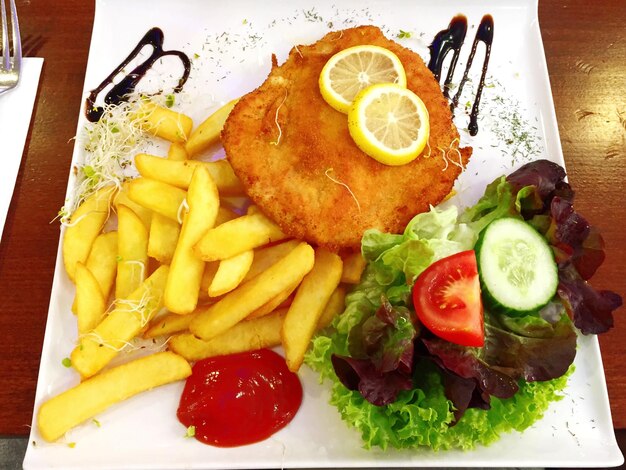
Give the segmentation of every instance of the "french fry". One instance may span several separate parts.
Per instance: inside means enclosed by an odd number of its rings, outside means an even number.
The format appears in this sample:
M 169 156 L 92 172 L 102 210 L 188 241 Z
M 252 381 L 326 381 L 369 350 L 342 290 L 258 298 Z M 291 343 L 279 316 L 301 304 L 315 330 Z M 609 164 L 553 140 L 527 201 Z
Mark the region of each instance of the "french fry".
M 299 282 L 289 287 L 265 304 L 261 307 L 252 312 L 248 315 L 247 319 L 250 320 L 264 316 L 272 312 L 284 303 L 288 299 L 298 286 Z
M 204 235 L 195 246 L 195 254 L 205 261 L 212 261 L 225 259 L 266 244 L 286 238 L 279 227 L 262 214 L 246 215 L 227 222 L 208 231 Z
M 186 315 L 182 315 L 174 313 L 170 313 L 154 319 L 144 334 L 144 338 L 151 338 L 163 335 L 169 335 L 187 330 L 190 323 L 197 314 L 196 311 Z M 204 270 L 200 286 L 199 301 L 210 301 L 214 303 L 216 299 L 208 297 L 208 289 L 219 266 L 219 262 L 210 262 L 205 264 Z
M 193 247 L 204 233 L 214 225 L 220 204 L 218 190 L 211 176 L 205 167 L 197 167 L 188 191 L 188 198 L 189 212 L 185 215 L 178 243 L 172 260 L 170 273 L 165 290 L 164 304 L 172 312 L 180 314 L 189 314 L 196 308 L 198 300 L 201 281 L 204 269 L 205 263 L 194 254 Z
M 169 313 L 153 320 L 148 328 L 143 335 L 144 338 L 153 338 L 164 335 L 167 336 L 188 330 L 189 325 L 196 315 L 195 313 L 184 315 L 173 313 Z
M 165 183 L 141 177 L 131 180 L 128 187 L 129 198 L 138 204 L 153 211 L 180 223 L 181 207 L 187 196 L 187 192 L 181 189 Z
M 341 314 L 345 309 L 345 303 L 346 289 L 342 286 L 340 286 L 335 289 L 327 303 L 318 321 L 317 328 L 318 330 L 327 327 L 337 315 Z
M 180 235 L 180 225 L 176 222 L 158 213 L 153 213 L 149 234 L 147 251 L 148 255 L 163 264 L 170 264 Z
M 114 199 L 114 205 L 116 209 L 121 205 L 124 205 L 131 209 L 143 222 L 147 229 L 150 227 L 152 215 L 152 210 L 132 200 L 129 195 L 129 188 L 130 182 L 128 180 L 122 184 L 122 188 L 117 193 Z
M 78 334 L 84 334 L 96 327 L 101 320 L 106 308 L 105 298 L 104 297 L 97 280 L 88 268 L 83 264 L 79 262 L 76 267 L 76 295 L 75 300 L 78 329 Z
M 279 346 L 281 340 L 280 331 L 287 309 L 279 309 L 261 318 L 242 321 L 223 333 L 207 341 L 198 338 L 189 332 L 173 336 L 168 344 L 170 349 L 190 361 L 194 361 L 210 357 Z
M 240 284 L 248 271 L 253 261 L 254 253 L 252 249 L 231 257 L 220 261 L 219 266 L 209 287 L 208 291 L 209 297 L 217 297 L 233 290 Z
M 74 282 L 76 265 L 79 262 L 85 262 L 91 250 L 94 241 L 100 233 L 109 216 L 111 200 L 116 189 L 115 186 L 108 186 L 97 191 L 83 202 L 72 215 L 68 225 L 65 230 L 63 241 L 62 250 L 64 265 L 69 278 Z
M 199 301 L 205 301 L 210 300 L 214 302 L 216 299 L 211 299 L 208 293 L 208 290 L 219 267 L 220 261 L 212 262 L 205 263 L 205 267 L 200 284 Z
M 86 266 L 96 279 L 99 285 L 105 301 L 108 299 L 115 281 L 118 263 L 117 259 L 118 253 L 118 231 L 114 231 L 100 234 L 95 240 L 90 253 L 86 261 Z
M 206 150 L 219 141 L 222 129 L 227 118 L 239 99 L 235 99 L 226 104 L 211 115 L 195 129 L 194 129 L 186 143 L 186 148 L 188 155 L 192 158 Z
M 218 226 L 226 222 L 234 219 L 240 216 L 230 209 L 222 206 L 220 206 L 217 217 L 215 222 L 215 226 Z
M 186 315 L 182 315 L 174 313 L 170 313 L 154 319 L 144 334 L 144 338 L 151 338 L 162 335 L 169 335 L 183 331 L 188 329 L 190 323 L 197 314 L 196 311 Z M 199 301 L 210 301 L 214 303 L 216 299 L 208 297 L 208 289 L 219 266 L 220 262 L 210 262 L 205 264 L 200 286 Z
M 139 154 L 135 156 L 135 164 L 141 176 L 147 178 L 163 182 L 187 191 L 195 169 L 201 166 L 206 168 L 211 175 L 216 185 L 221 196 L 238 196 L 244 194 L 244 190 L 240 181 L 236 176 L 230 164 L 227 160 L 221 160 L 210 162 L 191 160 L 177 161 L 147 154 Z
M 182 161 L 187 160 L 188 156 L 185 147 L 182 143 L 174 142 L 170 144 L 168 151 L 167 158 L 174 161 Z
M 191 332 L 203 339 L 208 340 L 222 333 L 230 328 L 292 285 L 300 280 L 312 269 L 315 255 L 313 250 L 307 243 L 301 243 L 282 259 L 254 278 L 226 295 L 219 301 L 198 314 L 191 323 L 189 328 Z
M 155 387 L 187 378 L 191 373 L 191 367 L 185 359 L 171 352 L 161 352 L 132 361 L 106 371 L 52 398 L 41 405 L 38 411 L 37 420 L 39 432 L 44 439 L 49 442 L 55 441 L 64 435 L 67 431 L 104 411 L 110 406 L 133 396 L 141 392 L 149 390 Z
M 300 242 L 297 240 L 291 240 L 281 243 L 256 249 L 255 252 L 253 262 L 243 282 L 246 282 L 264 271 L 295 248 Z
M 125 300 L 119 301 L 114 309 L 89 333 L 82 336 L 70 356 L 72 365 L 75 369 L 84 378 L 93 376 L 109 363 L 128 342 L 135 337 L 161 308 L 163 293 L 169 270 L 167 266 L 163 265 L 156 270 L 146 281 Z
M 140 122 L 140 128 L 156 136 L 167 140 L 171 142 L 186 142 L 190 134 L 193 127 L 193 122 L 190 117 L 150 102 L 143 102 L 139 110 L 136 115 L 136 119 Z
M 94 241 L 85 265 L 96 279 L 98 283 L 104 299 L 108 299 L 112 288 L 115 282 L 118 261 L 117 260 L 118 253 L 117 238 L 117 231 L 100 234 Z M 77 314 L 76 300 L 76 296 L 71 308 L 73 313 Z
M 121 204 L 118 208 L 118 261 L 115 296 L 119 299 L 125 298 L 139 287 L 146 278 L 148 257 L 147 251 L 148 241 L 148 231 L 139 217 L 130 209 Z
M 348 255 L 343 258 L 343 270 L 341 282 L 351 284 L 357 284 L 359 283 L 363 272 L 366 266 L 366 261 L 363 257 L 360 251 L 358 251 Z
M 321 315 L 333 292 L 340 282 L 342 270 L 342 261 L 339 256 L 319 247 L 315 252 L 315 263 L 313 269 L 304 278 L 297 291 L 294 299 L 286 315 L 281 331 L 282 342 L 285 352 L 286 363 L 289 369 L 294 372 L 298 371 L 302 363 L 310 341 L 317 327 Z

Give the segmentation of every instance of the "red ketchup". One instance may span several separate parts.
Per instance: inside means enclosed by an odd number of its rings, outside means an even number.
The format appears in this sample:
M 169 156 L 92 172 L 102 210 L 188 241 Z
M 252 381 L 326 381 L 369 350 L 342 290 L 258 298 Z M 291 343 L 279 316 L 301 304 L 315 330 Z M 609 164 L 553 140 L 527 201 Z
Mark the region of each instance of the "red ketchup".
M 264 440 L 288 424 L 294 417 L 301 404 L 302 398 L 302 387 L 297 375 L 287 369 L 284 358 L 271 350 L 264 349 L 255 351 L 210 358 L 199 361 L 192 367 L 192 374 L 187 380 L 176 416 L 185 427 L 195 426 L 195 437 L 203 443 L 221 447 L 231 447 L 249 444 Z

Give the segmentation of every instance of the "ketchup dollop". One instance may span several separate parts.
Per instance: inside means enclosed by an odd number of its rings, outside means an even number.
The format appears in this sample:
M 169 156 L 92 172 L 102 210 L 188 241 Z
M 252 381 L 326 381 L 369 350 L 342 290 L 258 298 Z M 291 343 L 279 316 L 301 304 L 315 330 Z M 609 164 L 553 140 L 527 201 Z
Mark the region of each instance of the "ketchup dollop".
M 282 356 L 268 349 L 210 358 L 199 361 L 192 367 L 192 375 L 188 378 L 182 395 L 177 413 L 178 420 L 187 427 L 195 425 L 195 438 L 204 443 L 221 447 L 231 447 L 249 444 L 264 440 L 288 424 L 294 417 L 301 404 L 302 398 L 302 387 L 297 375 L 289 371 Z

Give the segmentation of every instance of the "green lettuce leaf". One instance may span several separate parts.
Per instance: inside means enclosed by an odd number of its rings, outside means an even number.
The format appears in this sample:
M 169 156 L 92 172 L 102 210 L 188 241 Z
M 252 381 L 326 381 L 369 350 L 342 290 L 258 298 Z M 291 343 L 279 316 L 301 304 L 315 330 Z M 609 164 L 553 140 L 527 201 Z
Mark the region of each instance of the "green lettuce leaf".
M 507 181 L 505 175 L 491 183 L 487 187 L 484 194 L 475 205 L 467 209 L 460 218 L 460 222 L 468 224 L 469 227 L 479 233 L 494 220 L 507 216 L 517 217 L 521 217 L 516 208 L 516 198 L 514 194 L 512 186 Z
M 376 230 L 367 230 L 362 240 L 362 253 L 364 257 L 373 267 L 376 282 L 391 287 L 397 286 L 402 283 L 412 285 L 414 281 L 429 265 L 438 260 L 456 253 L 473 248 L 478 232 L 466 224 L 458 224 L 458 209 L 453 206 L 447 209 L 443 210 L 432 207 L 430 211 L 416 216 L 410 221 L 402 235 L 396 234 L 386 234 Z M 391 300 L 398 297 L 398 295 L 387 295 Z
M 537 315 L 527 315 L 519 317 L 514 317 L 504 314 L 498 314 L 497 317 L 499 322 L 508 330 L 518 335 L 533 338 L 547 338 L 553 336 L 554 332 L 554 326 L 549 322 Z
M 341 341 L 336 343 L 337 337 L 317 336 L 306 358 L 308 364 L 320 373 L 321 380 L 329 378 L 332 382 L 330 403 L 337 407 L 342 419 L 361 435 L 365 448 L 411 448 L 426 446 L 436 450 L 456 448 L 468 450 L 480 445 L 488 445 L 498 440 L 501 434 L 516 430 L 521 432 L 543 417 L 551 402 L 560 400 L 568 378 L 573 370 L 573 365 L 565 376 L 545 382 L 519 382 L 520 390 L 511 398 L 505 399 L 491 398 L 491 410 L 468 409 L 463 418 L 454 426 L 450 426 L 454 418 L 452 406 L 445 396 L 441 376 L 433 364 L 423 361 L 420 365 L 415 379 L 417 388 L 402 392 L 394 403 L 384 406 L 375 406 L 365 400 L 358 392 L 346 389 L 336 378 L 330 360 L 330 355 L 341 348 Z
M 350 330 L 357 325 L 361 324 L 363 320 L 371 315 L 377 310 L 380 305 L 381 295 L 391 288 L 387 285 L 382 285 L 376 281 L 376 277 L 378 270 L 376 266 L 370 264 L 366 268 L 362 276 L 361 281 L 357 288 L 346 295 L 346 308 L 343 314 L 339 316 L 334 320 L 333 325 L 335 327 L 337 334 L 341 335 L 347 339 Z M 347 354 L 347 345 L 344 354 Z
M 393 234 L 385 233 L 374 229 L 367 230 L 362 238 L 361 252 L 366 261 L 371 262 L 376 261 L 381 254 L 397 245 L 403 241 L 403 236 L 399 234 Z
M 418 239 L 409 239 L 387 250 L 380 255 L 377 261 L 386 267 L 388 272 L 394 277 L 402 273 L 406 282 L 412 284 L 417 276 L 429 266 L 434 257 L 434 253 L 427 243 Z

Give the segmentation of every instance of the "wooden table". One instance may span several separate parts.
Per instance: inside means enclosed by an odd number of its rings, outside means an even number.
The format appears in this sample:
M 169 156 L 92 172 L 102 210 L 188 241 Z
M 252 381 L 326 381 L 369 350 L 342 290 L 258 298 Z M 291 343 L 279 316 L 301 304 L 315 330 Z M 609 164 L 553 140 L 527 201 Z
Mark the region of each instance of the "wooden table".
M 29 432 L 39 363 L 59 235 L 59 223 L 50 223 L 63 203 L 82 91 L 94 11 L 92 3 L 76 0 L 53 2 L 42 0 L 17 0 L 23 35 L 32 48 L 26 53 L 46 58 L 30 132 L 0 248 L 0 435 L 26 436 Z M 576 207 L 593 223 L 601 227 L 606 243 L 607 260 L 592 282 L 598 288 L 611 288 L 626 297 L 626 242 L 626 204 L 624 196 L 626 189 L 626 39 L 625 35 L 626 11 L 623 0 L 592 2 L 585 0 L 541 1 L 540 19 L 564 154 L 570 180 L 577 193 Z M 626 313 L 623 308 L 616 315 L 615 329 L 600 338 L 615 428 L 626 428 Z

